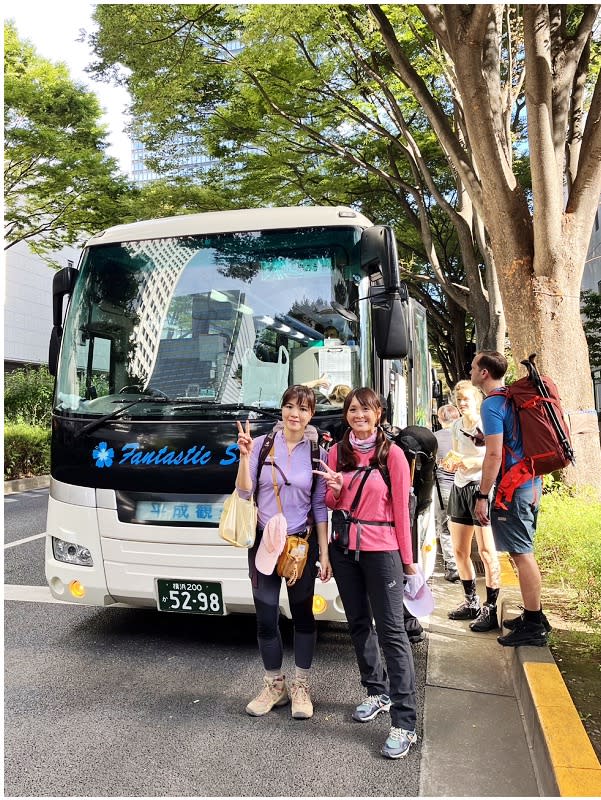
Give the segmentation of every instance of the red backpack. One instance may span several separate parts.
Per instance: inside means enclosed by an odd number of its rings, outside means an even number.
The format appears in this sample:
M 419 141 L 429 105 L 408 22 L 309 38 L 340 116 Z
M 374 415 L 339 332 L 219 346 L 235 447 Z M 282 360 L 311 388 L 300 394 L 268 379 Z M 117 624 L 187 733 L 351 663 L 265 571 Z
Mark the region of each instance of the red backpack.
M 505 396 L 513 405 L 514 417 L 521 430 L 524 458 L 505 471 L 505 457 L 507 452 L 517 457 L 504 443 L 503 472 L 502 479 L 497 488 L 496 507 L 506 509 L 506 502 L 511 502 L 515 489 L 530 479 L 564 468 L 575 461 L 568 426 L 564 416 L 557 387 L 549 377 L 540 375 L 534 365 L 535 353 L 521 363 L 528 368 L 529 375 L 502 389 L 494 390 L 487 396 Z

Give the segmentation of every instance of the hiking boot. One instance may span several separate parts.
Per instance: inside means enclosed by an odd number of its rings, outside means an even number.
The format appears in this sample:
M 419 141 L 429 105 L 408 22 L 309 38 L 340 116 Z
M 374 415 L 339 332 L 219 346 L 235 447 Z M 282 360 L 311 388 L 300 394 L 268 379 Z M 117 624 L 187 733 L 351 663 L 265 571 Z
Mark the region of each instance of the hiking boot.
M 246 712 L 252 716 L 261 716 L 266 714 L 275 706 L 283 706 L 289 702 L 289 698 L 284 677 L 271 678 L 265 675 L 264 680 L 264 687 L 260 694 L 251 701 L 246 707 Z
M 524 615 L 522 614 L 516 618 L 505 620 L 503 622 L 503 626 L 510 630 L 514 630 L 517 624 L 521 623 L 524 619 Z M 552 627 L 544 613 L 542 613 L 542 623 L 547 633 L 551 631 Z
M 293 719 L 307 719 L 313 717 L 313 706 L 310 695 L 308 683 L 306 679 L 297 678 L 291 682 L 290 692 L 292 703 L 291 711 Z
M 547 632 L 543 624 L 532 623 L 520 620 L 509 634 L 497 637 L 497 641 L 504 646 L 516 647 L 523 646 L 537 646 L 541 647 L 547 645 Z
M 460 581 L 460 576 L 457 570 L 447 568 L 444 572 L 444 578 L 447 582 L 456 583 Z
M 469 628 L 475 632 L 484 632 L 499 628 L 496 606 L 485 603 L 481 608 L 478 616 L 474 622 L 470 623 Z
M 375 718 L 381 712 L 388 712 L 391 706 L 391 701 L 389 696 L 384 693 L 379 695 L 368 695 L 355 709 L 351 717 L 356 721 L 361 722 L 367 722 Z
M 480 612 L 480 602 L 478 597 L 475 595 L 470 598 L 466 597 L 463 603 L 454 610 L 448 613 L 448 618 L 454 620 L 464 620 L 471 619 L 473 620 L 477 618 Z
M 417 742 L 417 735 L 415 731 L 408 731 L 404 729 L 395 727 L 391 727 L 388 737 L 385 742 L 380 751 L 385 758 L 396 759 L 406 756 L 409 751 L 411 745 Z

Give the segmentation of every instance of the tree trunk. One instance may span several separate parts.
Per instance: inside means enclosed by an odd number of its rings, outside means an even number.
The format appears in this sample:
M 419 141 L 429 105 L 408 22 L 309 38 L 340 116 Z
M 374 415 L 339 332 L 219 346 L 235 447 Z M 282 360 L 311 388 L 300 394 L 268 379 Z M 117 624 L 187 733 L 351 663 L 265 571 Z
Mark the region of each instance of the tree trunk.
M 588 349 L 580 315 L 580 296 L 582 231 L 566 234 L 564 225 L 565 245 L 560 255 L 556 254 L 556 274 L 561 276 L 561 284 L 553 278 L 538 274 L 527 247 L 516 241 L 508 241 L 507 231 L 493 226 L 491 241 L 497 256 L 498 273 L 511 340 L 511 349 L 517 365 L 532 353 L 537 353 L 537 366 L 541 374 L 549 375 L 558 386 L 564 410 L 568 416 L 571 429 L 575 431 L 588 428 L 588 432 L 573 433 L 572 441 L 576 457 L 576 465 L 567 469 L 564 478 L 569 485 L 591 485 L 601 494 L 601 453 L 596 413 L 592 388 Z

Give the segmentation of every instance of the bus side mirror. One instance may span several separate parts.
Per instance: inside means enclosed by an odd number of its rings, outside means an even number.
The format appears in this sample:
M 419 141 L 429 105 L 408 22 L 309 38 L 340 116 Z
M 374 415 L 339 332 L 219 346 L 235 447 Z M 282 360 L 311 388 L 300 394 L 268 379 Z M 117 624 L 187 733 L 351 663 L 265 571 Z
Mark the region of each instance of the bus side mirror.
M 48 369 L 50 374 L 55 377 L 57 373 L 58 363 L 62 334 L 62 326 L 58 326 L 54 325 L 52 330 L 49 344 Z
M 74 267 L 65 267 L 57 272 L 54 276 L 52 289 L 53 293 L 53 326 L 61 326 L 63 321 L 63 299 L 65 295 L 71 295 L 73 291 L 79 273 Z
M 367 228 L 362 233 L 360 249 L 361 265 L 367 268 L 370 276 L 380 272 L 385 290 L 399 289 L 400 285 L 396 241 L 392 229 L 387 226 L 378 225 Z
M 372 313 L 374 340 L 377 355 L 383 359 L 400 359 L 405 357 L 409 350 L 409 341 L 406 314 L 407 304 L 406 289 L 404 293 L 401 286 L 401 291 L 387 291 L 371 294 Z
M 63 299 L 65 295 L 71 295 L 73 291 L 79 273 L 74 267 L 66 267 L 56 272 L 53 278 L 52 290 L 53 294 L 53 328 L 51 334 L 49 346 L 48 367 L 49 371 L 52 376 L 56 376 L 58 365 L 58 360 L 62 336 L 63 308 Z

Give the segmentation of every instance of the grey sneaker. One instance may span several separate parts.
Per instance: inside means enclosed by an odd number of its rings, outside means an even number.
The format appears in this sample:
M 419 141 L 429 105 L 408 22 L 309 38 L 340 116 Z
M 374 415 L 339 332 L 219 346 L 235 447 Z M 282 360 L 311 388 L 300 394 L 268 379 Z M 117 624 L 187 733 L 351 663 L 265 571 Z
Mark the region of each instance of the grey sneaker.
M 275 706 L 281 706 L 289 703 L 289 697 L 284 677 L 276 678 L 272 679 L 266 676 L 263 679 L 264 687 L 260 694 L 251 701 L 246 707 L 246 712 L 252 716 L 261 716 L 266 714 Z
M 459 620 L 476 619 L 480 612 L 480 602 L 478 596 L 476 595 L 470 598 L 466 597 L 463 602 L 463 603 L 454 610 L 448 613 L 448 618 L 454 620 Z
M 356 721 L 361 722 L 367 722 L 375 718 L 381 712 L 388 712 L 391 706 L 391 701 L 389 696 L 385 694 L 379 695 L 368 695 L 355 709 L 351 717 Z
M 380 751 L 385 758 L 396 759 L 406 756 L 409 751 L 411 745 L 417 742 L 417 735 L 415 731 L 408 731 L 404 729 L 395 727 L 391 727 L 389 734 Z
M 479 615 L 474 621 L 469 624 L 470 629 L 475 632 L 486 632 L 491 630 L 495 630 L 499 628 L 497 612 L 496 606 L 486 603 L 481 606 Z

